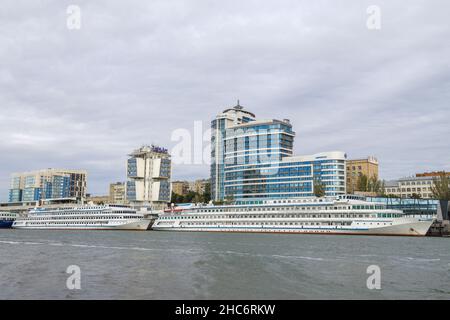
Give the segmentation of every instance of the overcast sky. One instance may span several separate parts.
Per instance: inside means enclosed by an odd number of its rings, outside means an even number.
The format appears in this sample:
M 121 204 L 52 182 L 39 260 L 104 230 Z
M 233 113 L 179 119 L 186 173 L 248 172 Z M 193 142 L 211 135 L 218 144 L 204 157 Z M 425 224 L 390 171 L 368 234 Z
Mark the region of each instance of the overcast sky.
M 172 132 L 180 127 L 193 131 L 194 121 L 203 121 L 205 131 L 215 115 L 239 101 L 259 118 L 290 118 L 296 132 L 295 154 L 306 154 L 335 150 L 345 151 L 352 158 L 374 155 L 380 160 L 380 178 L 392 179 L 424 171 L 450 169 L 450 4 L 449 0 L 397 1 L 332 0 L 222 1 L 197 0 L 185 1 L 8 1 L 2 0 L 0 17 L 0 200 L 6 200 L 10 173 L 51 167 L 85 169 L 89 172 L 88 191 L 96 195 L 107 194 L 109 182 L 125 180 L 125 163 L 128 153 L 141 145 L 154 143 L 173 148 Z M 192 179 L 209 177 L 208 165 L 174 165 L 174 179 Z M 368 5 L 378 5 L 381 10 L 381 30 L 369 30 L 366 25 Z M 71 31 L 67 26 L 67 7 L 74 4 L 81 8 L 81 29 Z

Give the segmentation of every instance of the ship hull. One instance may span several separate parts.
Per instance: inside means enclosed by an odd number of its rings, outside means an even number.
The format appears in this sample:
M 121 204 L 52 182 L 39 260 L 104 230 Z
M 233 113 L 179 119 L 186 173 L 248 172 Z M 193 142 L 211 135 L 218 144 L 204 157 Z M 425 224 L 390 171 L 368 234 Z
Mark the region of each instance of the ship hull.
M 14 221 L 6 220 L 0 220 L 0 229 L 11 228 L 12 226 Z
M 348 228 L 317 228 L 295 227 L 290 228 L 286 227 L 267 227 L 245 226 L 225 226 L 197 227 L 165 226 L 158 226 L 157 222 L 151 229 L 158 231 L 203 232 L 229 232 L 252 233 L 274 233 L 297 234 L 318 234 L 341 235 L 371 235 L 394 236 L 425 236 L 433 221 L 413 221 L 415 222 L 400 223 L 396 225 L 379 227 L 365 228 L 360 227 L 356 228 L 346 227 Z
M 151 223 L 151 219 L 141 219 L 143 220 L 128 222 L 128 223 L 113 225 L 78 225 L 44 226 L 34 226 L 22 224 L 14 224 L 12 227 L 15 229 L 45 230 L 117 230 L 140 231 L 145 231 L 149 229 Z

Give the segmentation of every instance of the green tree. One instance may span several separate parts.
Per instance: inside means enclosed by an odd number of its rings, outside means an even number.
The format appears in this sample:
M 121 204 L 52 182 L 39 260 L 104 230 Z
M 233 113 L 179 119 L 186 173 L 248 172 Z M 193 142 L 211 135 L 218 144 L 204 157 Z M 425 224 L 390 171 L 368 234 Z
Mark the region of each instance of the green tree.
M 195 193 L 195 195 L 193 199 L 193 202 L 196 203 L 201 203 L 205 202 L 202 200 L 204 200 L 202 196 L 198 193 Z
M 421 199 L 421 195 L 416 193 L 413 193 L 411 196 L 412 199 Z
M 171 199 L 171 203 L 193 203 L 191 202 L 198 203 L 207 203 L 211 200 L 210 187 L 209 185 L 205 186 L 205 193 L 201 194 L 197 192 L 191 191 L 184 195 L 180 195 L 173 192 L 172 193 Z
M 357 180 L 357 191 L 360 191 L 364 192 L 368 191 L 368 179 L 366 175 L 364 174 L 359 175 L 359 176 Z
M 230 194 L 226 195 L 224 202 L 226 204 L 232 204 L 234 202 L 234 198 L 233 194 Z
M 317 197 L 321 197 L 325 196 L 325 186 L 321 180 L 315 179 L 314 184 L 314 189 L 313 191 L 315 196 Z
M 209 183 L 208 182 L 205 186 L 205 190 L 203 194 L 203 199 L 204 203 L 209 203 L 211 200 L 211 184 Z
M 393 194 L 392 194 L 383 195 L 387 198 L 400 198 L 400 196 Z
M 172 191 L 171 202 L 172 203 L 179 203 L 183 202 L 183 196 L 175 193 L 173 192 Z
M 440 200 L 450 200 L 450 191 L 449 187 L 450 183 L 450 178 L 445 172 L 441 172 L 439 176 L 439 177 L 433 179 L 433 184 L 431 187 L 431 191 L 434 198 Z
M 380 196 L 384 196 L 386 195 L 385 191 L 386 189 L 386 185 L 385 180 L 382 180 L 381 184 L 381 188 L 380 193 L 379 191 L 377 195 Z
M 369 180 L 369 184 L 368 191 L 373 192 L 379 194 L 381 193 L 381 189 L 382 183 L 375 174 L 374 177 L 373 175 Z
M 377 194 L 378 195 L 384 195 L 385 183 L 384 181 L 379 180 L 377 175 L 374 175 L 369 178 L 365 174 L 361 174 L 358 178 L 357 183 L 357 191 L 368 192 L 372 192 Z

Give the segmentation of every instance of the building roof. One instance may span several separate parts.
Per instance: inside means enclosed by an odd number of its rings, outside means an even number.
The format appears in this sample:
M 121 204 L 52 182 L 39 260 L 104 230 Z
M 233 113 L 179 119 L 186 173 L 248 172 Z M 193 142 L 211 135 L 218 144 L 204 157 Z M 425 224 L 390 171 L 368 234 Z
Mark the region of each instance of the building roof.
M 22 172 L 18 172 L 12 173 L 12 176 L 35 175 L 38 174 L 46 173 L 61 174 L 82 174 L 87 175 L 87 171 L 85 170 L 71 169 L 59 169 L 49 168 L 47 169 L 42 169 L 30 171 Z
M 414 176 L 410 177 L 404 177 L 397 180 L 400 181 L 425 181 L 432 180 L 436 177 L 429 176 L 423 177 L 417 177 Z
M 244 108 L 244 107 L 240 105 L 239 100 L 237 101 L 237 105 L 231 108 L 228 108 L 223 111 L 223 113 L 226 113 L 230 111 L 237 111 L 248 114 L 249 115 L 254 118 L 256 117 L 255 114 L 252 113 L 248 111 L 242 109 Z
M 450 176 L 450 172 L 440 171 L 434 171 L 432 172 L 416 173 L 416 177 L 438 177 L 443 173 L 445 173 L 445 175 Z
M 288 122 L 275 119 L 260 119 L 262 120 L 257 120 L 249 122 L 236 125 L 228 127 L 230 128 L 228 129 L 232 129 L 239 128 L 253 126 L 267 124 L 284 124 L 290 126 L 288 127 L 292 127 L 292 125 Z
M 346 156 L 345 152 L 339 151 L 332 151 L 330 152 L 324 152 L 311 155 L 304 155 L 292 156 L 283 158 L 283 162 L 298 162 L 322 160 L 331 159 L 345 160 Z
M 398 187 L 398 180 L 388 180 L 390 181 L 385 181 L 385 187 Z
M 359 162 L 363 161 L 375 164 L 378 164 L 378 161 L 376 157 L 372 156 L 368 156 L 367 158 L 349 159 L 347 161 L 351 163 L 352 162 Z
M 150 153 L 164 154 L 168 155 L 169 154 L 167 149 L 159 146 L 152 145 L 150 146 L 143 146 L 138 149 L 134 150 L 129 156 L 137 156 L 144 155 Z

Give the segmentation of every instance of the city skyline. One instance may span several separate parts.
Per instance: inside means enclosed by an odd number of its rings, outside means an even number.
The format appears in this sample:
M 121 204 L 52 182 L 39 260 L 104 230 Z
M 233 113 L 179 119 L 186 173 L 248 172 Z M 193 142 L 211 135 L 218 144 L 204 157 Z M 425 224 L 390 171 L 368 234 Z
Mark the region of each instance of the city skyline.
M 294 154 L 312 154 L 332 150 L 342 150 L 352 159 L 375 155 L 380 163 L 380 178 L 390 180 L 426 171 L 450 170 L 448 130 L 450 86 L 449 62 L 450 44 L 443 41 L 450 33 L 444 8 L 449 7 L 445 1 L 433 1 L 434 5 L 410 5 L 406 11 L 403 3 L 380 1 L 382 28 L 376 31 L 367 29 L 366 24 L 368 2 L 349 2 L 345 8 L 301 2 L 278 7 L 276 3 L 228 2 L 219 10 L 202 2 L 187 7 L 178 2 L 131 3 L 126 5 L 107 3 L 80 3 L 82 21 L 81 30 L 68 30 L 66 24 L 66 4 L 28 4 L 18 11 L 18 3 L 6 1 L 5 6 L 9 13 L 0 32 L 4 44 L 0 54 L 3 72 L 0 78 L 1 93 L 0 140 L 0 201 L 7 201 L 11 173 L 48 168 L 79 168 L 89 171 L 88 192 L 92 194 L 106 194 L 110 182 L 126 180 L 126 155 L 135 148 L 153 143 L 172 149 L 178 142 L 170 140 L 173 130 L 184 128 L 193 133 L 194 121 L 202 121 L 205 132 L 218 113 L 240 101 L 241 105 L 263 119 L 290 119 L 296 134 Z M 209 165 L 173 165 L 173 180 L 209 178 Z

